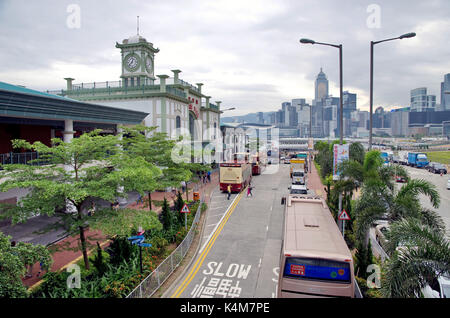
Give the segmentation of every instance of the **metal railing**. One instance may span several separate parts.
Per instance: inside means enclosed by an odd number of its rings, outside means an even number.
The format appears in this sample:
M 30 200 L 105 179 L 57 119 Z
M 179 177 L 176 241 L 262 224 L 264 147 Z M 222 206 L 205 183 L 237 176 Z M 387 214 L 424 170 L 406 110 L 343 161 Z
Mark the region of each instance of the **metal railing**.
M 190 229 L 183 241 L 180 244 L 158 267 L 141 282 L 126 298 L 136 298 L 151 297 L 170 276 L 179 265 L 187 253 L 193 241 L 200 217 L 203 200 L 200 202 Z
M 4 165 L 9 164 L 22 164 L 37 165 L 39 166 L 47 164 L 42 160 L 37 160 L 35 159 L 39 159 L 39 153 L 35 152 L 31 152 L 17 153 L 9 152 L 11 153 L 0 154 L 0 164 Z M 31 162 L 29 161 L 36 160 L 36 162 Z

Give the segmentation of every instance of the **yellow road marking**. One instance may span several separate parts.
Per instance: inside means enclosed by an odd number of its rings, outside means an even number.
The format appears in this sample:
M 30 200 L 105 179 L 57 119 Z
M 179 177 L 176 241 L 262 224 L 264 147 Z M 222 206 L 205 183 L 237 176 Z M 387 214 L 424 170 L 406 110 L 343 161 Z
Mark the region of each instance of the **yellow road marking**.
M 244 191 L 242 191 L 238 196 L 236 200 L 231 207 L 228 212 L 226 216 L 222 221 L 220 225 L 216 230 L 216 231 L 199 257 L 188 275 L 182 283 L 171 297 L 172 298 L 178 298 L 184 291 L 190 283 L 197 273 L 204 261 L 215 241 L 233 212 L 241 198 Z

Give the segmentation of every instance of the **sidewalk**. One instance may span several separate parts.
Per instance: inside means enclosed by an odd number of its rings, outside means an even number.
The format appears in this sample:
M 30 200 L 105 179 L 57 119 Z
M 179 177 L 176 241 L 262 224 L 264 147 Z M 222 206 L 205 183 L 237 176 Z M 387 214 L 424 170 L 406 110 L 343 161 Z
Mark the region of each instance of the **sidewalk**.
M 82 252 L 78 249 L 77 251 L 67 250 L 67 247 L 71 248 L 75 248 L 78 246 L 79 242 L 78 236 L 72 237 L 69 236 L 53 245 L 48 246 L 52 252 L 53 264 L 50 271 L 57 271 L 65 268 L 71 264 L 77 262 L 82 259 Z M 193 190 L 200 192 L 200 198 L 204 200 L 205 203 L 209 203 L 210 192 L 218 185 L 219 177 L 218 171 L 211 173 L 211 182 L 206 184 L 200 183 L 194 183 L 188 184 L 188 196 L 191 201 L 193 198 Z M 174 201 L 176 198 L 172 192 L 152 192 L 152 210 L 158 214 L 162 211 L 162 207 L 154 205 L 154 201 L 160 201 L 164 200 L 164 196 L 168 201 L 170 206 L 173 206 Z M 94 231 L 86 230 L 86 238 L 91 246 L 94 246 L 95 251 L 96 242 L 98 241 L 103 249 L 109 241 L 100 231 Z M 41 277 L 37 277 L 39 270 L 39 262 L 33 265 L 32 277 L 22 279 L 23 284 L 28 287 L 32 287 L 41 281 Z M 148 205 L 144 207 L 142 203 L 137 204 L 136 201 L 138 197 L 138 193 L 130 193 L 127 199 L 127 203 L 121 206 L 122 208 L 141 209 L 148 209 Z M 186 200 L 186 194 L 183 192 L 183 199 Z
M 311 169 L 311 173 L 308 172 L 308 178 L 307 180 L 308 188 L 315 191 L 315 194 L 322 197 L 322 198 L 326 200 L 327 198 L 327 194 L 323 188 L 327 188 L 322 183 L 317 170 L 314 164 L 310 164 Z

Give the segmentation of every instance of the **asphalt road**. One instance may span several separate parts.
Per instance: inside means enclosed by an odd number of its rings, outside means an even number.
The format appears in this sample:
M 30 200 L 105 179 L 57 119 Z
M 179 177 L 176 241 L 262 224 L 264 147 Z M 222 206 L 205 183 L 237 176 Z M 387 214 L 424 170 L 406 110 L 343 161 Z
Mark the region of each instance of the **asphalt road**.
M 213 194 L 211 207 L 208 212 L 202 246 L 195 260 L 185 274 L 170 290 L 167 297 L 197 298 L 201 297 L 228 298 L 236 297 L 243 298 L 269 298 L 276 297 L 276 293 L 281 242 L 281 238 L 284 206 L 281 205 L 281 197 L 286 195 L 290 184 L 289 171 L 289 165 L 279 165 L 279 169 L 276 173 L 254 176 L 252 181 L 253 191 L 253 196 L 247 197 L 245 191 L 238 195 L 233 195 L 230 201 L 226 200 L 226 195 L 216 190 Z
M 420 169 L 406 166 L 405 167 L 412 178 L 417 179 L 423 179 L 428 181 L 435 185 L 440 195 L 441 201 L 439 208 L 435 209 L 443 219 L 446 225 L 446 234 L 450 239 L 450 190 L 447 190 L 447 181 L 450 177 L 450 175 L 446 175 L 440 176 L 439 174 L 435 174 L 431 173 L 424 169 Z M 421 202 L 423 206 L 430 209 L 434 209 L 431 204 L 428 198 L 421 195 Z

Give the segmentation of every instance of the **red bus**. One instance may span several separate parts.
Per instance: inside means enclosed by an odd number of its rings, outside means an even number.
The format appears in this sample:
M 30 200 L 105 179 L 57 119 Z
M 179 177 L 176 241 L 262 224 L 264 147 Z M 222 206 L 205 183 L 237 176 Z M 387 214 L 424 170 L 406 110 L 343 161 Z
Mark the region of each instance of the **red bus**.
M 265 168 L 267 163 L 267 156 L 264 156 L 264 153 L 257 153 L 254 155 L 252 155 L 252 175 L 260 175 Z
M 219 176 L 220 188 L 221 191 L 226 192 L 229 184 L 232 192 L 239 192 L 243 190 L 250 183 L 252 176 L 252 170 L 251 165 L 248 161 L 248 154 L 246 154 L 242 160 L 238 160 L 235 154 L 235 162 L 227 163 L 221 163 L 219 168 L 220 172 Z

